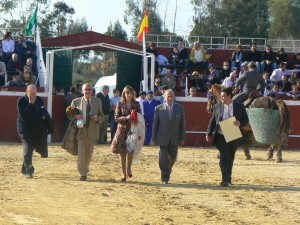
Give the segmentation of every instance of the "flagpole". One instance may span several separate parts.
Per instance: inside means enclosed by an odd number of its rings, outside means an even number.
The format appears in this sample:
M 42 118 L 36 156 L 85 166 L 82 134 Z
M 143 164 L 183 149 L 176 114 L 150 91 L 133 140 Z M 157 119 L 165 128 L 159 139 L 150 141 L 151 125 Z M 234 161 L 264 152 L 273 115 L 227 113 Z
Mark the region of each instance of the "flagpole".
M 148 62 L 146 55 L 146 48 L 145 35 L 145 31 L 143 31 L 143 68 L 144 80 L 143 91 L 148 91 L 148 74 L 147 70 Z
M 35 30 L 34 35 L 34 42 L 36 42 L 36 36 L 37 22 L 37 17 L 36 15 L 36 20 L 35 27 L 34 32 Z M 38 5 L 38 0 L 36 0 L 36 8 Z M 36 10 L 38 11 L 38 9 Z M 38 12 L 37 13 L 38 16 Z

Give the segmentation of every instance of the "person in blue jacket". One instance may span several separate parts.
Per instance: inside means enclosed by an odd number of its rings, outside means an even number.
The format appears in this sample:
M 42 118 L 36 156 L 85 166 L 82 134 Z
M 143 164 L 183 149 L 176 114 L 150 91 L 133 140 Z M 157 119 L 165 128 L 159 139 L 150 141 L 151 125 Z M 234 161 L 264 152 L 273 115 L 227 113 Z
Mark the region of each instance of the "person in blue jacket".
M 150 145 L 152 137 L 152 127 L 154 115 L 154 110 L 156 106 L 160 104 L 160 102 L 154 99 L 153 96 L 153 91 L 148 91 L 147 94 L 146 98 L 143 102 L 144 110 L 144 115 L 146 130 L 146 132 L 144 144 L 146 145 Z

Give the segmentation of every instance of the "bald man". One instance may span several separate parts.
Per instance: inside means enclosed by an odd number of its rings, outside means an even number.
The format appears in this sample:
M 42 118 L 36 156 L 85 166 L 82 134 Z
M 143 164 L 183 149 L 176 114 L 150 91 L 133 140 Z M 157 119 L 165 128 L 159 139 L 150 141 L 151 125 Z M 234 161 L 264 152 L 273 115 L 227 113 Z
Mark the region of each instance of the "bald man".
M 17 104 L 18 115 L 17 122 L 17 132 L 21 139 L 23 146 L 23 157 L 22 172 L 26 178 L 32 178 L 34 171 L 34 166 L 32 165 L 32 161 L 33 151 L 35 150 L 40 153 L 43 158 L 48 157 L 47 140 L 47 132 L 45 126 L 44 120 L 46 119 L 43 111 L 45 111 L 42 98 L 37 95 L 37 89 L 35 85 L 28 85 L 26 91 L 26 95 L 18 99 Z

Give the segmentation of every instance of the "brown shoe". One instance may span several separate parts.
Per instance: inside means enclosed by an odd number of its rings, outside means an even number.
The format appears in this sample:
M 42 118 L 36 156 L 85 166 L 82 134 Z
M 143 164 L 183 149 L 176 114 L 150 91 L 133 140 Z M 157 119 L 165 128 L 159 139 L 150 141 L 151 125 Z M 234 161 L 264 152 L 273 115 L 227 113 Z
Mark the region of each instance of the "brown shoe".
M 282 163 L 283 161 L 283 159 L 281 158 L 277 158 L 276 161 L 278 163 Z

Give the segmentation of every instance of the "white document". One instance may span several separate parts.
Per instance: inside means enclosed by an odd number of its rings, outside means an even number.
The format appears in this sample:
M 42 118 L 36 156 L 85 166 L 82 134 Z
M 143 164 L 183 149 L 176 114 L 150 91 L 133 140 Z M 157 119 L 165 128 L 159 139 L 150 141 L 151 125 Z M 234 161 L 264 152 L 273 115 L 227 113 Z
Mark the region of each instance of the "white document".
M 223 121 L 221 121 L 219 122 L 222 132 L 227 143 L 231 141 L 235 140 L 242 137 L 241 131 L 240 131 L 239 127 L 234 125 L 234 121 L 236 121 L 235 117 L 231 117 Z

